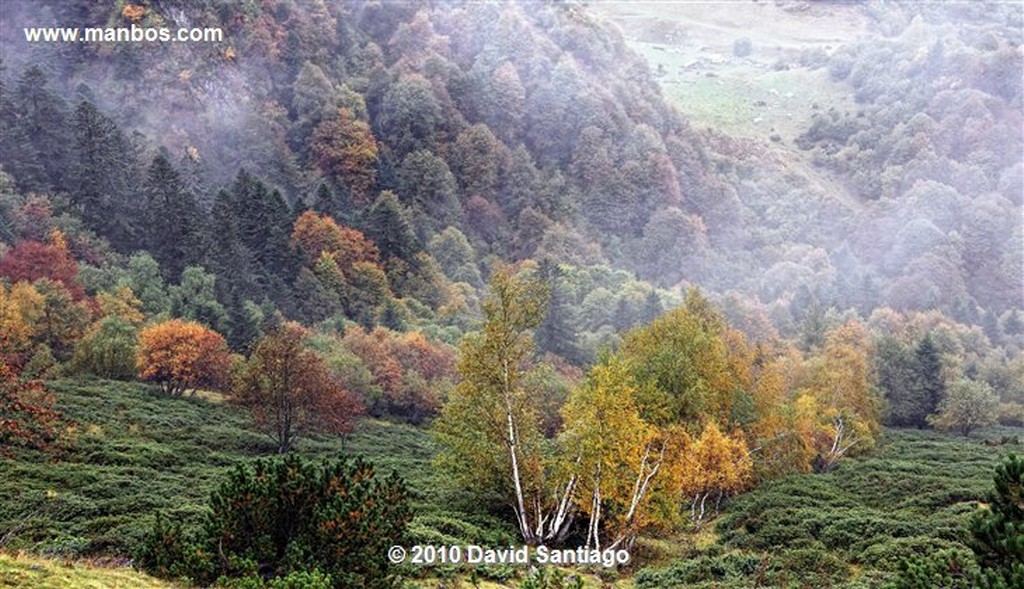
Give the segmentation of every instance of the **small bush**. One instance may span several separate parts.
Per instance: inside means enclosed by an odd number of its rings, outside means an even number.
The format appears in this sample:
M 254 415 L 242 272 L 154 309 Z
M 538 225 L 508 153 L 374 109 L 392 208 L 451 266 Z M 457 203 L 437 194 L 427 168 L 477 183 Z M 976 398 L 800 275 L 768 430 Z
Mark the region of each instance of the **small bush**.
M 246 587 L 251 577 L 278 581 L 268 587 L 299 587 L 296 573 L 317 571 L 317 584 L 328 581 L 335 587 L 389 587 L 387 547 L 402 543 L 411 514 L 405 485 L 395 474 L 383 480 L 375 479 L 373 467 L 360 459 L 315 465 L 292 455 L 278 460 L 257 460 L 252 467 L 239 466 L 210 498 L 210 512 L 202 529 L 191 537 L 180 527 L 170 527 L 158 519 L 139 556 L 140 566 L 158 576 L 185 577 L 206 584 L 218 579 L 236 579 Z

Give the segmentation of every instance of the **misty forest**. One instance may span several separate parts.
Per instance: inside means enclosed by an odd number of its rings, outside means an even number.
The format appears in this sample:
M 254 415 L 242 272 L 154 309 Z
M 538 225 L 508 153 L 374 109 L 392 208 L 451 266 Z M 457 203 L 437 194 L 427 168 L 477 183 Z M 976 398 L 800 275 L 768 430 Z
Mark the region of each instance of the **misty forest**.
M 7 0 L 0 13 L 0 587 L 450 588 L 1005 588 L 1024 587 L 1024 98 L 1024 6 L 1017 2 L 774 1 L 672 2 L 288 0 Z M 569 547 L 629 554 L 620 566 L 389 562 L 391 546 Z M 223 38 L 206 42 L 29 42 L 28 27 L 220 28 Z

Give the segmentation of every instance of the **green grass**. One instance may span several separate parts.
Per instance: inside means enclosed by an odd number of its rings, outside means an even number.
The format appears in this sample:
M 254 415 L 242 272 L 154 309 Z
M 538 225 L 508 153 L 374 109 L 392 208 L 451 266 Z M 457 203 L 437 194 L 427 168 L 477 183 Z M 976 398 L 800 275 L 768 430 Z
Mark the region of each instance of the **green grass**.
M 271 440 L 249 429 L 243 412 L 227 404 L 204 398 L 166 398 L 153 387 L 135 383 L 65 380 L 47 385 L 56 393 L 58 408 L 75 423 L 70 435 L 70 448 L 57 457 L 25 451 L 10 459 L 0 459 L 0 538 L 6 537 L 5 550 L 23 549 L 46 555 L 73 557 L 95 555 L 131 556 L 140 538 L 149 530 L 156 511 L 187 524 L 200 523 L 210 493 L 234 464 L 274 453 Z M 417 513 L 445 513 L 441 482 L 430 464 L 434 451 L 428 432 L 410 426 L 366 420 L 351 437 L 317 436 L 300 441 L 296 451 L 309 458 L 334 458 L 344 453 L 365 455 L 383 473 L 397 471 L 413 488 Z
M 960 438 L 930 431 L 888 430 L 884 443 L 871 455 L 842 462 L 832 473 L 789 476 L 769 483 L 730 501 L 716 524 L 717 543 L 691 547 L 671 564 L 641 571 L 636 577 L 637 587 L 748 587 L 756 581 L 762 586 L 881 587 L 897 574 L 902 559 L 946 548 L 967 548 L 969 519 L 991 489 L 994 467 L 1005 453 L 1022 451 L 1019 446 L 992 447 L 982 444 L 980 437 Z M 1020 430 L 999 429 L 986 432 L 989 437 L 1020 434 Z
M 628 572 L 615 585 L 646 587 L 749 587 L 757 580 L 764 586 L 880 587 L 895 574 L 901 558 L 947 547 L 964 547 L 971 513 L 990 490 L 993 468 L 1001 456 L 1020 447 L 986 447 L 978 436 L 966 439 L 928 431 L 890 430 L 879 448 L 869 456 L 843 461 L 833 473 L 784 477 L 730 501 L 714 525 L 661 539 L 641 537 L 635 555 L 645 567 L 630 579 Z M 274 452 L 272 442 L 248 428 L 244 413 L 212 396 L 205 398 L 167 398 L 143 384 L 71 380 L 51 383 L 62 412 L 75 422 L 69 449 L 57 457 L 27 451 L 0 461 L 0 538 L 6 551 L 26 550 L 38 555 L 69 560 L 102 555 L 129 558 L 158 511 L 189 525 L 201 522 L 209 495 L 232 465 Z M 383 474 L 396 470 L 411 486 L 417 515 L 409 529 L 416 542 L 506 545 L 516 540 L 508 525 L 458 502 L 458 496 L 431 464 L 436 449 L 426 429 L 369 419 L 350 437 L 319 436 L 300 441 L 296 452 L 314 459 L 358 454 L 369 458 Z M 0 558 L 0 586 L 148 586 L 127 581 L 90 581 L 88 576 L 118 573 L 63 561 L 32 562 L 7 556 Z M 450 568 L 402 572 L 407 575 L 429 574 L 448 579 L 466 572 Z M 491 581 L 515 576 L 518 571 L 498 569 L 477 571 Z M 1020 429 L 982 432 L 989 437 L 1024 434 Z M 419 583 L 436 582 L 432 575 Z

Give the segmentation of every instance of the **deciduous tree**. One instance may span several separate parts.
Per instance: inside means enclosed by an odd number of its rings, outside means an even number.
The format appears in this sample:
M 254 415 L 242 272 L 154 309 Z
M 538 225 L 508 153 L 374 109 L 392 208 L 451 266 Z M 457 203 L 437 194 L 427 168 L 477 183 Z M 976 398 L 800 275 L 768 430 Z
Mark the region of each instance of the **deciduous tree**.
M 296 440 L 314 431 L 342 434 L 350 432 L 354 424 L 354 419 L 363 409 L 351 393 L 345 391 L 329 372 L 322 358 L 314 352 L 304 348 L 305 330 L 297 324 L 287 323 L 276 331 L 268 334 L 256 344 L 252 354 L 233 379 L 232 392 L 234 401 L 248 410 L 259 430 L 275 441 L 278 453 L 286 453 L 292 448 Z
M 964 437 L 979 428 L 995 424 L 998 412 L 999 396 L 986 382 L 961 378 L 950 385 L 944 400 L 940 403 L 938 413 L 929 419 L 933 425 L 941 429 L 959 431 Z
M 534 544 L 564 536 L 571 488 L 556 490 L 554 500 L 545 480 L 536 400 L 526 386 L 533 346 L 531 332 L 539 323 L 547 294 L 546 284 L 517 276 L 510 267 L 494 271 L 488 298 L 482 304 L 485 321 L 481 331 L 468 336 L 462 341 L 458 370 L 463 380 L 452 392 L 435 430 L 442 447 L 440 462 L 455 480 L 494 492 L 509 504 L 515 515 L 517 529 L 525 542 Z
M 141 379 L 158 383 L 165 394 L 179 396 L 189 391 L 193 393 L 202 387 L 219 388 L 226 382 L 230 359 L 226 342 L 220 334 L 197 323 L 175 319 L 148 327 L 139 333 L 140 348 L 136 364 Z

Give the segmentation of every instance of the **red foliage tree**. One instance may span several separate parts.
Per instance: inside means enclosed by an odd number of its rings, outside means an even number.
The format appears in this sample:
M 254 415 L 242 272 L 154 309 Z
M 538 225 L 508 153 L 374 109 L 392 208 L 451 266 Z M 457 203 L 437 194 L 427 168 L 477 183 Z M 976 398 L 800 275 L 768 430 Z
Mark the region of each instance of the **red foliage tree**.
M 331 374 L 322 358 L 314 352 L 303 347 L 306 331 L 297 323 L 287 323 L 278 330 L 265 336 L 256 346 L 251 356 L 235 375 L 233 386 L 234 401 L 249 410 L 257 428 L 275 441 L 279 454 L 290 450 L 296 440 L 312 431 L 342 434 L 350 432 L 354 424 L 354 418 L 362 412 L 362 406 Z
M 13 369 L 0 358 L 0 455 L 9 455 L 12 449 L 17 448 L 44 450 L 51 448 L 58 440 L 61 428 L 66 424 L 59 412 L 53 409 L 54 401 L 53 394 L 43 388 L 42 384 L 39 380 L 22 381 Z
M 63 234 L 58 230 L 53 230 L 47 243 L 32 241 L 23 241 L 18 243 L 0 259 L 0 277 L 7 277 L 14 283 L 22 281 L 31 282 L 44 278 L 62 283 L 77 301 L 84 296 L 84 291 L 77 281 L 78 266 L 71 255 Z

